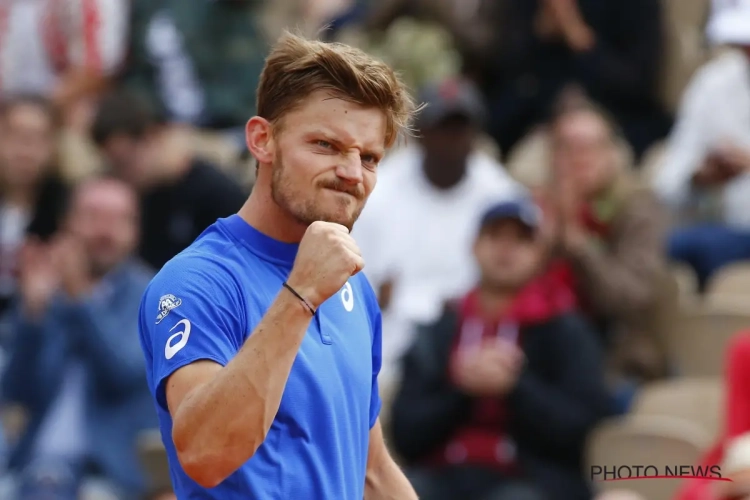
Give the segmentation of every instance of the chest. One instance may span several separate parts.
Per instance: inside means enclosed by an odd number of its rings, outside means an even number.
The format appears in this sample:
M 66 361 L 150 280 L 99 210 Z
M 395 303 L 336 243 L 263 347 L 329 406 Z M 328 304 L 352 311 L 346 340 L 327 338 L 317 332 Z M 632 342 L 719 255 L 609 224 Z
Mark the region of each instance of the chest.
M 305 425 L 297 420 L 297 416 L 315 409 L 319 423 L 336 421 L 341 418 L 348 418 L 356 421 L 368 415 L 373 372 L 373 328 L 365 301 L 354 278 L 318 308 L 307 329 L 286 384 L 277 419 L 293 426 Z M 287 271 L 278 270 L 262 278 L 271 285 L 263 295 L 257 295 L 249 302 L 247 318 L 259 318 L 271 305 L 280 290 Z M 250 323 L 246 330 L 251 333 L 256 325 Z

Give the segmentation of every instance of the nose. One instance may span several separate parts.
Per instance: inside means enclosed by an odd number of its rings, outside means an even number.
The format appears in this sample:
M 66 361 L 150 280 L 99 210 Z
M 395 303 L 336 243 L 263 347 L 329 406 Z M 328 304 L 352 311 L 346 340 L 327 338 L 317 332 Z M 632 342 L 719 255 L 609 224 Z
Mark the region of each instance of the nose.
M 336 175 L 342 180 L 350 184 L 360 184 L 363 180 L 363 169 L 361 159 L 359 153 L 353 152 L 343 157 L 339 163 L 336 170 Z

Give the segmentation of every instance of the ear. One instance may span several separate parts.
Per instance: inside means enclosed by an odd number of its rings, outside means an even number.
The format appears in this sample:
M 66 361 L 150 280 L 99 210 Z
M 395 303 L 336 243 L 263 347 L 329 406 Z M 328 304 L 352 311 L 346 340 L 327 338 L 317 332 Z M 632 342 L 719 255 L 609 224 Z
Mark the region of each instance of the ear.
M 255 157 L 259 164 L 267 164 L 272 163 L 274 155 L 274 144 L 271 124 L 265 119 L 258 116 L 254 116 L 246 123 L 246 144 L 251 154 Z

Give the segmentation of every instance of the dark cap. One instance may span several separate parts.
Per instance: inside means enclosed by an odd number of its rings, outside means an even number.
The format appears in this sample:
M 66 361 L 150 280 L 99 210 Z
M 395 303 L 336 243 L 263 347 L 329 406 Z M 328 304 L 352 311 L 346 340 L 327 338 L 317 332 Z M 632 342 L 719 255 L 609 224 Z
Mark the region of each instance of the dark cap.
M 510 201 L 505 201 L 494 204 L 487 209 L 483 214 L 480 220 L 480 229 L 489 223 L 501 220 L 514 220 L 519 222 L 535 232 L 540 226 L 542 217 L 541 209 L 530 199 L 524 198 Z
M 424 86 L 419 95 L 419 102 L 428 104 L 420 112 L 417 119 L 420 128 L 426 128 L 433 127 L 446 118 L 453 115 L 464 116 L 477 125 L 483 125 L 486 119 L 486 111 L 483 98 L 478 88 L 470 80 L 456 78 Z

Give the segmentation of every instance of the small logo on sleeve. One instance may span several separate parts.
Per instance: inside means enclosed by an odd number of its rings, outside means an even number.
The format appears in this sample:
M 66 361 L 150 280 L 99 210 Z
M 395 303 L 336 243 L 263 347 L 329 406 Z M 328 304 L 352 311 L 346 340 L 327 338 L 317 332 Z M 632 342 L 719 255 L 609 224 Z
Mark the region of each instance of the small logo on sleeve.
M 187 344 L 190 334 L 191 328 L 191 324 L 189 320 L 183 319 L 170 329 L 170 332 L 181 326 L 185 328 L 170 336 L 167 341 L 165 347 L 165 356 L 167 360 L 171 359 L 178 352 Z M 173 344 L 172 342 L 179 337 L 179 340 Z
M 156 320 L 156 324 L 158 324 L 174 309 L 178 307 L 182 304 L 182 300 L 178 298 L 171 294 L 167 294 L 162 296 L 159 300 L 158 308 L 159 310 Z
M 354 299 L 352 287 L 350 283 L 346 282 L 341 293 L 341 299 L 344 307 L 347 312 L 352 312 L 354 305 Z

